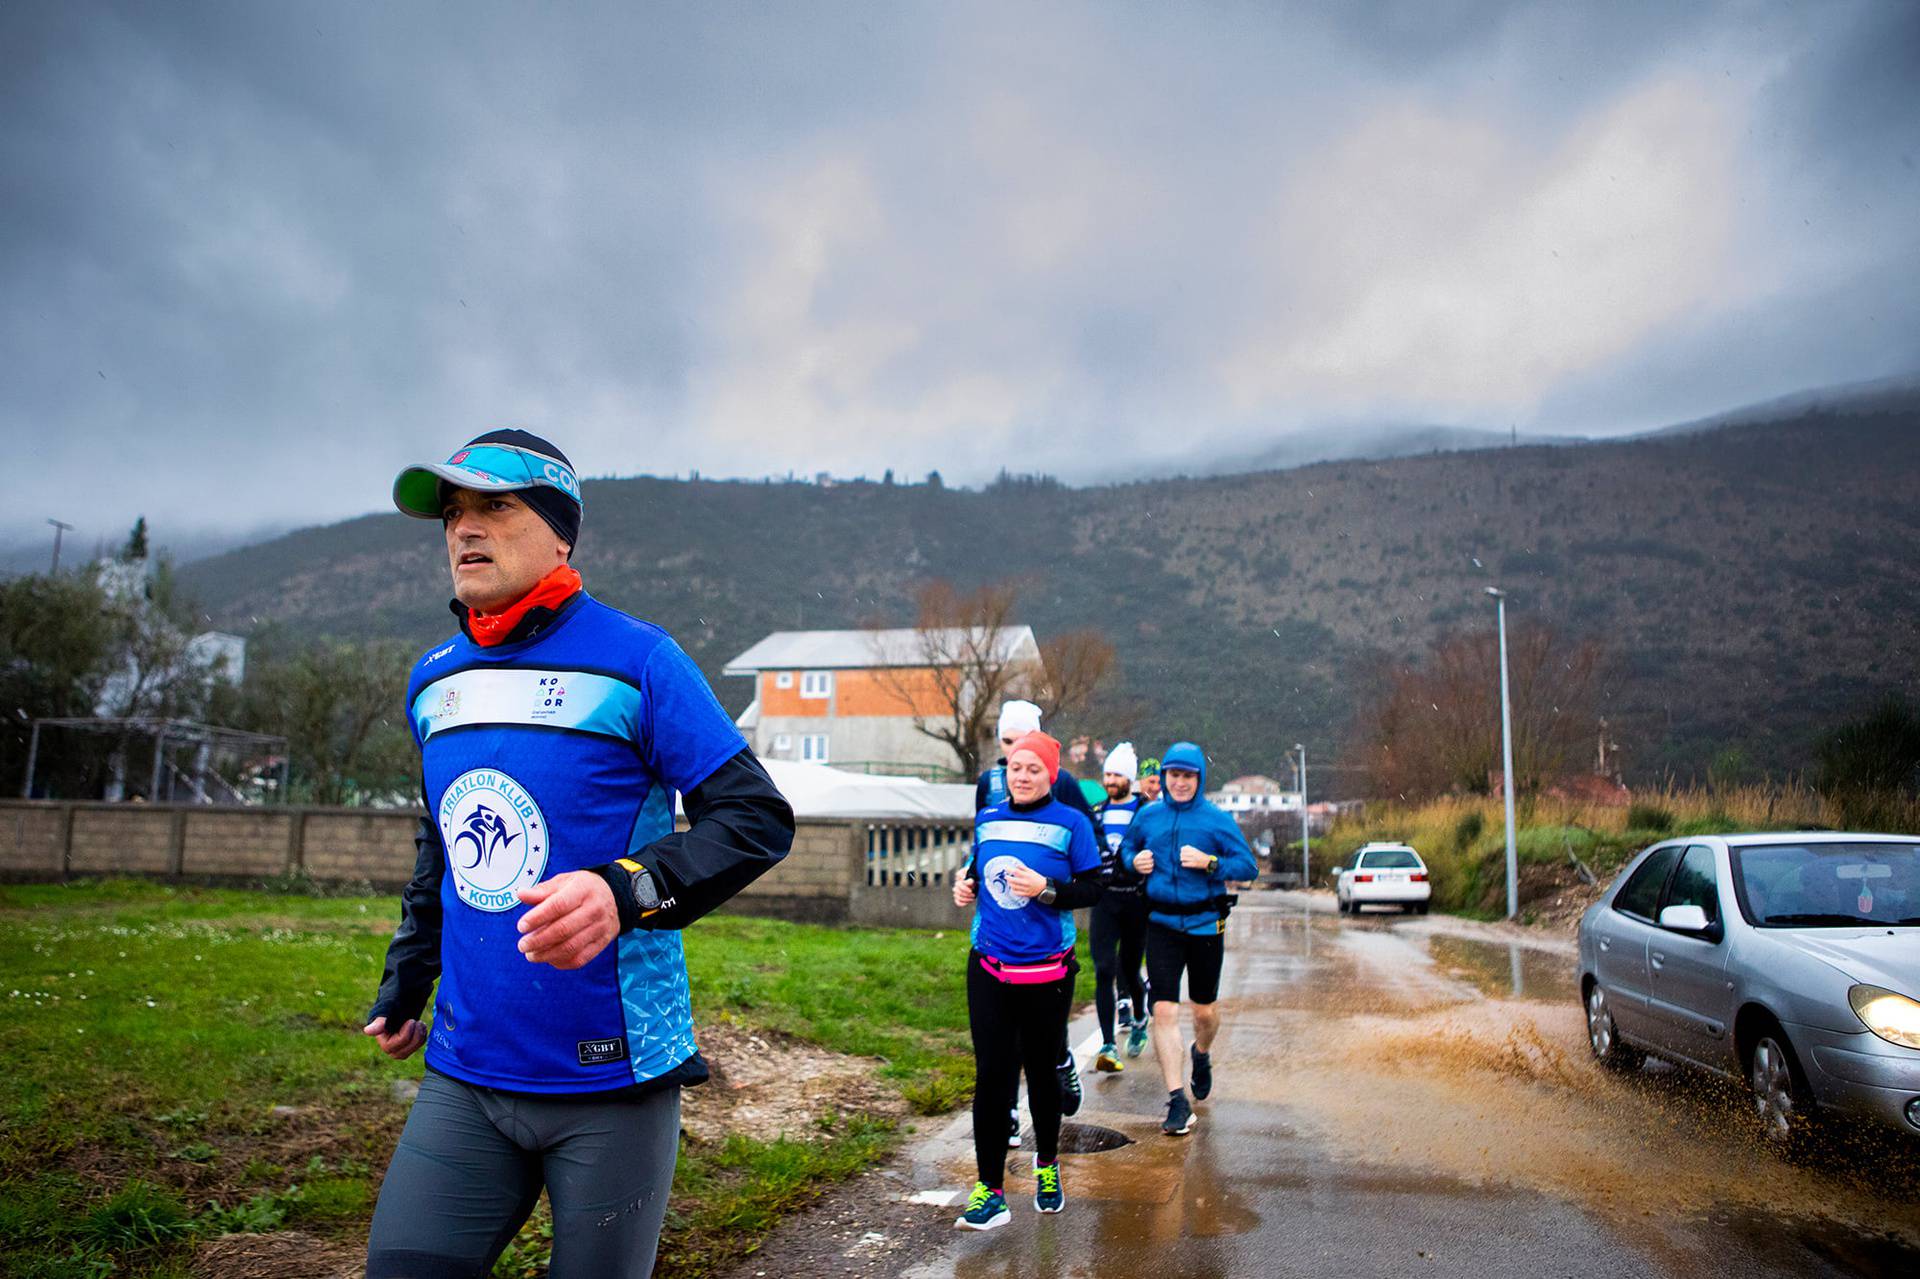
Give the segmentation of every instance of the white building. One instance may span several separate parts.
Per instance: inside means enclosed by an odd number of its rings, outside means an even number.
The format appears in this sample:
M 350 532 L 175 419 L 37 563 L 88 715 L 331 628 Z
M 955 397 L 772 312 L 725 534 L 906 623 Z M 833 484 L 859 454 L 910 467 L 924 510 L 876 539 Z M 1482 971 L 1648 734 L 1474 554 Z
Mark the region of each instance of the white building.
M 1300 812 L 1302 799 L 1298 791 L 1285 790 L 1277 780 L 1261 775 L 1249 775 L 1236 778 L 1207 795 L 1208 800 L 1224 811 L 1234 814 L 1264 812 Z

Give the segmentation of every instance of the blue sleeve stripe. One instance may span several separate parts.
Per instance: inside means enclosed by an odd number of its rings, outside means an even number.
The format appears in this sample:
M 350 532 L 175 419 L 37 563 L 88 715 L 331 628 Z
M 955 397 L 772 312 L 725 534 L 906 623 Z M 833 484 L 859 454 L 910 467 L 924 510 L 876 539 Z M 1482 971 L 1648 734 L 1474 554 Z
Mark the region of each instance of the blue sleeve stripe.
M 1071 843 L 1071 829 L 1053 823 L 1010 820 L 993 820 L 979 823 L 975 841 L 982 843 L 993 841 L 1039 844 L 1064 853 Z
M 437 733 L 456 728 L 509 725 L 569 729 L 636 741 L 643 696 L 631 683 L 589 672 L 530 669 L 468 668 L 428 684 L 414 700 L 411 710 L 417 739 L 424 743 Z

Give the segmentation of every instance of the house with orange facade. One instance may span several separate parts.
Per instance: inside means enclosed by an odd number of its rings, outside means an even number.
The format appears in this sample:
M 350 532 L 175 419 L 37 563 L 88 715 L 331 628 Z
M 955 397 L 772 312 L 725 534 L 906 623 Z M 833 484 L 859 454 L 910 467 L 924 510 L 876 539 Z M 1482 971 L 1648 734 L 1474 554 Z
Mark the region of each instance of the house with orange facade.
M 950 720 L 954 667 L 935 668 L 929 655 L 960 651 L 966 632 L 906 628 L 783 632 L 772 633 L 724 665 L 722 675 L 754 679 L 755 696 L 736 722 L 760 757 L 827 764 L 856 771 L 944 777 L 952 774 L 957 762 L 947 745 L 917 730 L 916 720 L 933 724 Z M 1030 626 L 999 627 L 992 637 L 992 659 L 997 665 L 1030 667 L 1036 678 L 1042 669 L 1038 645 Z

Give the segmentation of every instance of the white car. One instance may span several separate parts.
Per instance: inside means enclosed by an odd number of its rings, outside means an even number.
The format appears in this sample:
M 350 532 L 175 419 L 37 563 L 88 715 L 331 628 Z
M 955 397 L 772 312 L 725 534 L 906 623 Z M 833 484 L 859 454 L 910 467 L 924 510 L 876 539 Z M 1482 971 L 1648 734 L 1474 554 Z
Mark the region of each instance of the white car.
M 1417 852 L 1408 844 L 1376 842 L 1367 844 L 1355 852 L 1352 866 L 1336 868 L 1336 899 L 1339 912 L 1358 914 L 1365 905 L 1392 906 L 1420 914 L 1428 913 L 1432 889 L 1427 868 Z

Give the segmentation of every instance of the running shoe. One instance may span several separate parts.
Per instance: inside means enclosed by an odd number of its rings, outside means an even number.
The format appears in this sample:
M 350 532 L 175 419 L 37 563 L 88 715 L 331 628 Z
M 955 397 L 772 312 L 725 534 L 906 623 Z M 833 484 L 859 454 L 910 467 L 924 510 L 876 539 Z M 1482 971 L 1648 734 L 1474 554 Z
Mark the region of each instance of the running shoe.
M 1042 1166 L 1036 1159 L 1034 1169 L 1036 1180 L 1036 1189 L 1034 1199 L 1036 1210 L 1042 1213 L 1058 1213 L 1064 1208 L 1064 1193 L 1062 1188 L 1059 1161 Z
M 1076 1063 L 1070 1057 L 1058 1066 L 1056 1070 L 1060 1091 L 1062 1117 L 1075 1115 L 1080 1107 L 1082 1099 L 1082 1088 Z
M 1127 998 L 1122 998 L 1117 1001 L 1116 1008 L 1116 1016 L 1119 1030 L 1123 1031 L 1130 1031 L 1134 1024 L 1134 1014 L 1131 1000 Z
M 977 1181 L 968 1199 L 967 1208 L 955 1223 L 957 1227 L 983 1231 L 1003 1226 L 1009 1222 L 1011 1214 L 1001 1190 L 988 1187 L 983 1183 Z
M 1192 1072 L 1191 1085 L 1194 1099 L 1198 1100 L 1207 1098 L 1211 1091 L 1212 1081 L 1210 1054 L 1202 1053 L 1195 1047 L 1190 1050 L 1191 1054 Z
M 1175 1091 L 1170 1095 L 1167 1115 L 1162 1125 L 1162 1132 L 1168 1135 L 1184 1135 L 1191 1130 L 1194 1119 L 1192 1108 L 1183 1091 Z
M 1127 1056 L 1133 1058 L 1139 1057 L 1146 1047 L 1149 1041 L 1149 1027 L 1147 1021 L 1143 1019 L 1135 1022 L 1129 1034 L 1126 1050 Z
M 1124 1070 L 1124 1065 L 1120 1059 L 1115 1044 L 1107 1043 L 1102 1045 L 1096 1058 L 1096 1070 L 1100 1072 L 1113 1073 L 1118 1073 Z
M 1010 1120 L 1011 1126 L 1008 1141 L 1009 1148 L 1018 1148 L 1022 1145 L 1020 1116 L 1017 1106 L 1010 1111 Z

